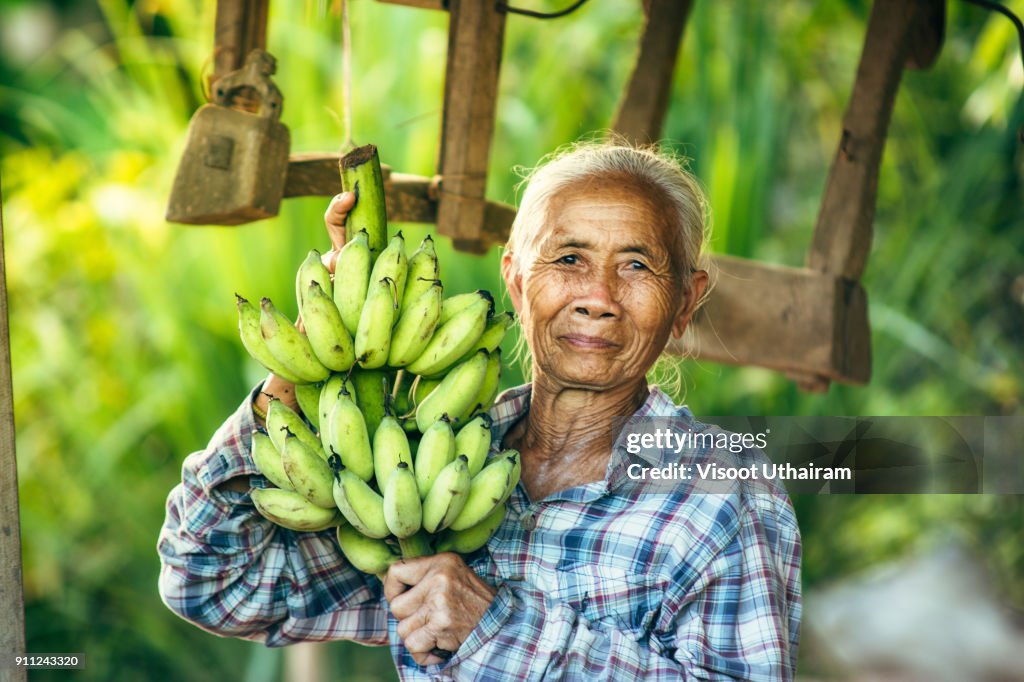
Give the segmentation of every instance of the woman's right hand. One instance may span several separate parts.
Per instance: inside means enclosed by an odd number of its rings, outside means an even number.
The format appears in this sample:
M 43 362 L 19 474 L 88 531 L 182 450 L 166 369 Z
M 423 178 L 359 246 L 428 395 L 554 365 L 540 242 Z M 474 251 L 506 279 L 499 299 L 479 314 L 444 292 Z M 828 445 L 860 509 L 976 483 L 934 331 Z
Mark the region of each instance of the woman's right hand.
M 323 264 L 333 276 L 337 258 L 340 251 L 346 243 L 345 222 L 348 214 L 352 209 L 355 203 L 355 194 L 351 192 L 344 192 L 333 197 L 324 215 L 325 225 L 333 248 L 322 256 Z

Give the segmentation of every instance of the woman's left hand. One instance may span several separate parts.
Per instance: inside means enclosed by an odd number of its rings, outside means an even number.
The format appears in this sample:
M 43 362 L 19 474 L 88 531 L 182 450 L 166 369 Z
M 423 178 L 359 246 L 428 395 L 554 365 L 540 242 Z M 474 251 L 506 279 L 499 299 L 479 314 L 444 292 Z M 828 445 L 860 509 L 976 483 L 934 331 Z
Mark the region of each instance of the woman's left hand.
M 415 661 L 421 665 L 441 664 L 445 660 L 431 653 L 434 648 L 455 652 L 477 625 L 490 605 L 497 591 L 476 575 L 457 554 L 444 553 L 438 555 L 405 560 L 394 563 L 387 572 L 384 582 L 384 593 L 398 622 L 397 632 Z

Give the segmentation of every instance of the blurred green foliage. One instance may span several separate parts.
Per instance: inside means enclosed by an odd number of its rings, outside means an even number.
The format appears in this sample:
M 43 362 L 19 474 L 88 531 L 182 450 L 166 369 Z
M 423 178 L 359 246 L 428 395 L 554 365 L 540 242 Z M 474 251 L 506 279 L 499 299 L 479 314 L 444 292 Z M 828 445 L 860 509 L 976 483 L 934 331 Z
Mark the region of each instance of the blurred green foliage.
M 289 301 L 293 270 L 310 246 L 326 247 L 321 218 L 326 199 L 289 199 L 278 218 L 238 228 L 195 228 L 165 224 L 163 210 L 192 111 L 204 100 L 201 84 L 210 65 L 214 3 L 189 0 L 0 4 L 0 148 L 11 325 L 29 652 L 84 651 L 91 660 L 81 679 L 273 679 L 281 654 L 253 644 L 215 638 L 175 618 L 158 600 L 155 543 L 165 500 L 186 454 L 199 448 L 262 374 L 237 342 L 232 292 Z M 833 386 L 827 395 L 800 394 L 786 378 L 764 370 L 687 362 L 685 396 L 697 414 L 1020 414 L 1024 385 L 1024 227 L 1021 185 L 1024 155 L 1015 133 L 1024 123 L 1024 75 L 1010 22 L 960 2 L 950 2 L 946 45 L 932 70 L 904 74 L 880 179 L 875 241 L 865 277 L 873 329 L 874 376 L 868 387 Z M 802 263 L 857 62 L 869 5 L 867 1 L 755 3 L 732 1 L 697 4 L 684 40 L 665 136 L 706 183 L 714 210 L 714 251 L 793 265 Z M 609 125 L 630 69 L 642 20 L 636 0 L 595 0 L 567 19 L 543 22 L 517 17 L 509 19 L 488 195 L 514 204 L 517 165 L 528 166 L 559 145 Z M 807 588 L 956 533 L 979 551 L 1016 607 L 1024 608 L 1024 508 L 1020 496 L 803 497 L 795 500 L 804 535 Z M 359 0 L 352 2 L 355 139 L 378 144 L 384 162 L 405 173 L 434 174 L 448 25 L 445 14 Z M 332 150 L 342 142 L 340 21 L 313 3 L 274 2 L 270 10 L 269 49 L 276 57 L 293 151 Z M 499 289 L 497 247 L 484 257 L 460 255 L 440 241 L 448 291 Z M 336 644 L 331 654 L 355 679 L 388 679 L 386 652 Z M 402 226 L 415 244 L 430 227 Z M 1006 3 L 1024 14 L 1024 1 Z

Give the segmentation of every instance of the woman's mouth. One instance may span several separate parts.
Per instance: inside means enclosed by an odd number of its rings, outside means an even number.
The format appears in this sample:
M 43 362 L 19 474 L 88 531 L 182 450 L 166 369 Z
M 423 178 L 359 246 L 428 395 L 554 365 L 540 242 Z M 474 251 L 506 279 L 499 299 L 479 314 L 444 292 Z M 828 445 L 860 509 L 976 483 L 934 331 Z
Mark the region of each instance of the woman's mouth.
M 617 349 L 619 345 L 605 338 L 596 336 L 592 336 L 581 334 L 569 334 L 559 337 L 575 348 L 583 350 L 608 350 Z

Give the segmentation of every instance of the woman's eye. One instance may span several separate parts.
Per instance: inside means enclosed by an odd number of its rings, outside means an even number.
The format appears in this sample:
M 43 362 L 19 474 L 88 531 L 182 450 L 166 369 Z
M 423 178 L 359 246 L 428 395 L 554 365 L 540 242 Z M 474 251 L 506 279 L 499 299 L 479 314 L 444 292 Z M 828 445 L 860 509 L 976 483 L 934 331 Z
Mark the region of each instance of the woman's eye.
M 629 268 L 636 271 L 646 270 L 650 269 L 642 261 L 634 260 L 630 262 Z
M 575 265 L 578 261 L 578 256 L 570 254 L 561 257 L 555 262 L 566 265 Z

